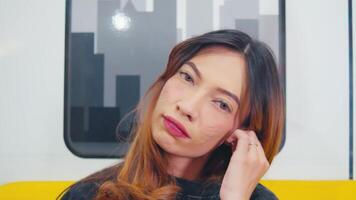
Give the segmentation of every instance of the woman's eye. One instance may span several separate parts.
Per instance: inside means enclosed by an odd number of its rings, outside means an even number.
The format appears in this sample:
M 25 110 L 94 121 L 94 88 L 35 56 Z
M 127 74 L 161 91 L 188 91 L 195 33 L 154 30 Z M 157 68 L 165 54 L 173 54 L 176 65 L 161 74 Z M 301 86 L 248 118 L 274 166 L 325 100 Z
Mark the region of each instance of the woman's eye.
M 225 111 L 230 112 L 231 112 L 231 109 L 228 104 L 223 101 L 217 101 L 218 104 L 219 102 L 219 108 Z
M 194 80 L 193 79 L 188 73 L 184 72 L 179 72 L 180 76 L 186 81 L 189 82 L 194 83 Z

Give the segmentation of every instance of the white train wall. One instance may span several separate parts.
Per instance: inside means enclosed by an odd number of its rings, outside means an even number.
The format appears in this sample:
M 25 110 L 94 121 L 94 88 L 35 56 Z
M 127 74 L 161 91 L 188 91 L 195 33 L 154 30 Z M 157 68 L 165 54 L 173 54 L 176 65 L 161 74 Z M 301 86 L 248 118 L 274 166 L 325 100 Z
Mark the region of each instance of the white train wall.
M 118 161 L 114 159 L 91 159 L 78 157 L 69 151 L 64 142 L 63 130 L 64 106 L 65 6 L 65 0 L 0 0 L 0 184 L 25 180 L 77 180 L 93 172 Z M 352 94 L 355 93 L 350 85 L 355 80 L 356 74 L 350 74 L 350 60 L 355 60 L 355 54 L 350 57 L 349 22 L 349 0 L 286 0 L 286 63 L 287 119 L 286 124 L 287 138 L 283 150 L 276 158 L 265 178 L 270 179 L 294 179 L 323 180 L 338 179 L 345 180 L 355 178 L 356 166 L 355 159 L 350 159 L 350 144 L 356 143 L 353 127 L 356 123 L 353 108 L 356 103 Z M 266 0 L 264 4 L 268 6 L 270 1 Z M 351 151 L 355 154 L 354 147 Z

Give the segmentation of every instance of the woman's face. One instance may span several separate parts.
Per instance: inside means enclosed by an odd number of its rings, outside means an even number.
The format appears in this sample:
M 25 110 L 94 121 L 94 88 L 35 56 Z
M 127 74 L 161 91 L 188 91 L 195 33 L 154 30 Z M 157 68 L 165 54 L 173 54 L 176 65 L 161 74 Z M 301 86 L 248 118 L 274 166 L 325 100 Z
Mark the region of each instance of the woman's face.
M 236 118 L 243 89 L 245 87 L 246 65 L 243 56 L 238 53 L 223 47 L 210 47 L 200 51 L 198 54 L 181 66 L 177 73 L 169 79 L 167 81 L 162 89 L 152 116 L 152 132 L 155 142 L 165 151 L 174 155 L 192 158 L 196 158 L 207 154 L 223 143 L 233 130 L 237 128 L 237 123 L 238 119 Z M 181 127 L 177 129 L 178 122 Z M 185 131 L 181 131 L 184 126 Z

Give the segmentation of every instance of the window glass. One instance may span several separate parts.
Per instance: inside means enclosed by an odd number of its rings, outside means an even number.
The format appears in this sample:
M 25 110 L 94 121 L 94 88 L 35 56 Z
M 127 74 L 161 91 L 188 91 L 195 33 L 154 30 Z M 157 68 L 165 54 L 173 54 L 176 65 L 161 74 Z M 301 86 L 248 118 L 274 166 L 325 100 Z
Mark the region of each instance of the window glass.
M 262 0 L 198 0 L 192 1 L 182 0 L 67 0 L 66 35 L 65 118 L 64 137 L 68 148 L 77 155 L 83 157 L 122 157 L 125 153 L 129 145 L 117 138 L 127 138 L 134 119 L 133 114 L 126 115 L 133 109 L 145 92 L 165 67 L 169 53 L 176 43 L 193 36 L 213 30 L 226 28 L 243 30 L 252 36 L 269 44 L 275 53 L 279 63 L 279 69 L 284 83 L 284 1 L 272 0 L 267 4 Z

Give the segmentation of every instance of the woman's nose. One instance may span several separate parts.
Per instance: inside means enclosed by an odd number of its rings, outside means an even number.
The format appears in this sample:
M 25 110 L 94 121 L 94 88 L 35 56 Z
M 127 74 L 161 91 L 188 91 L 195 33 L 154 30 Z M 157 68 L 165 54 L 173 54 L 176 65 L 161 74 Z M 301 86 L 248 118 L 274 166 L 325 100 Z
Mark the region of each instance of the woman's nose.
M 197 99 L 199 98 L 195 98 L 193 97 L 194 98 L 190 98 L 183 100 L 179 101 L 176 105 L 176 109 L 180 114 L 189 119 L 189 121 L 193 121 L 197 118 L 198 114 L 199 104 L 201 104 L 200 100 Z

